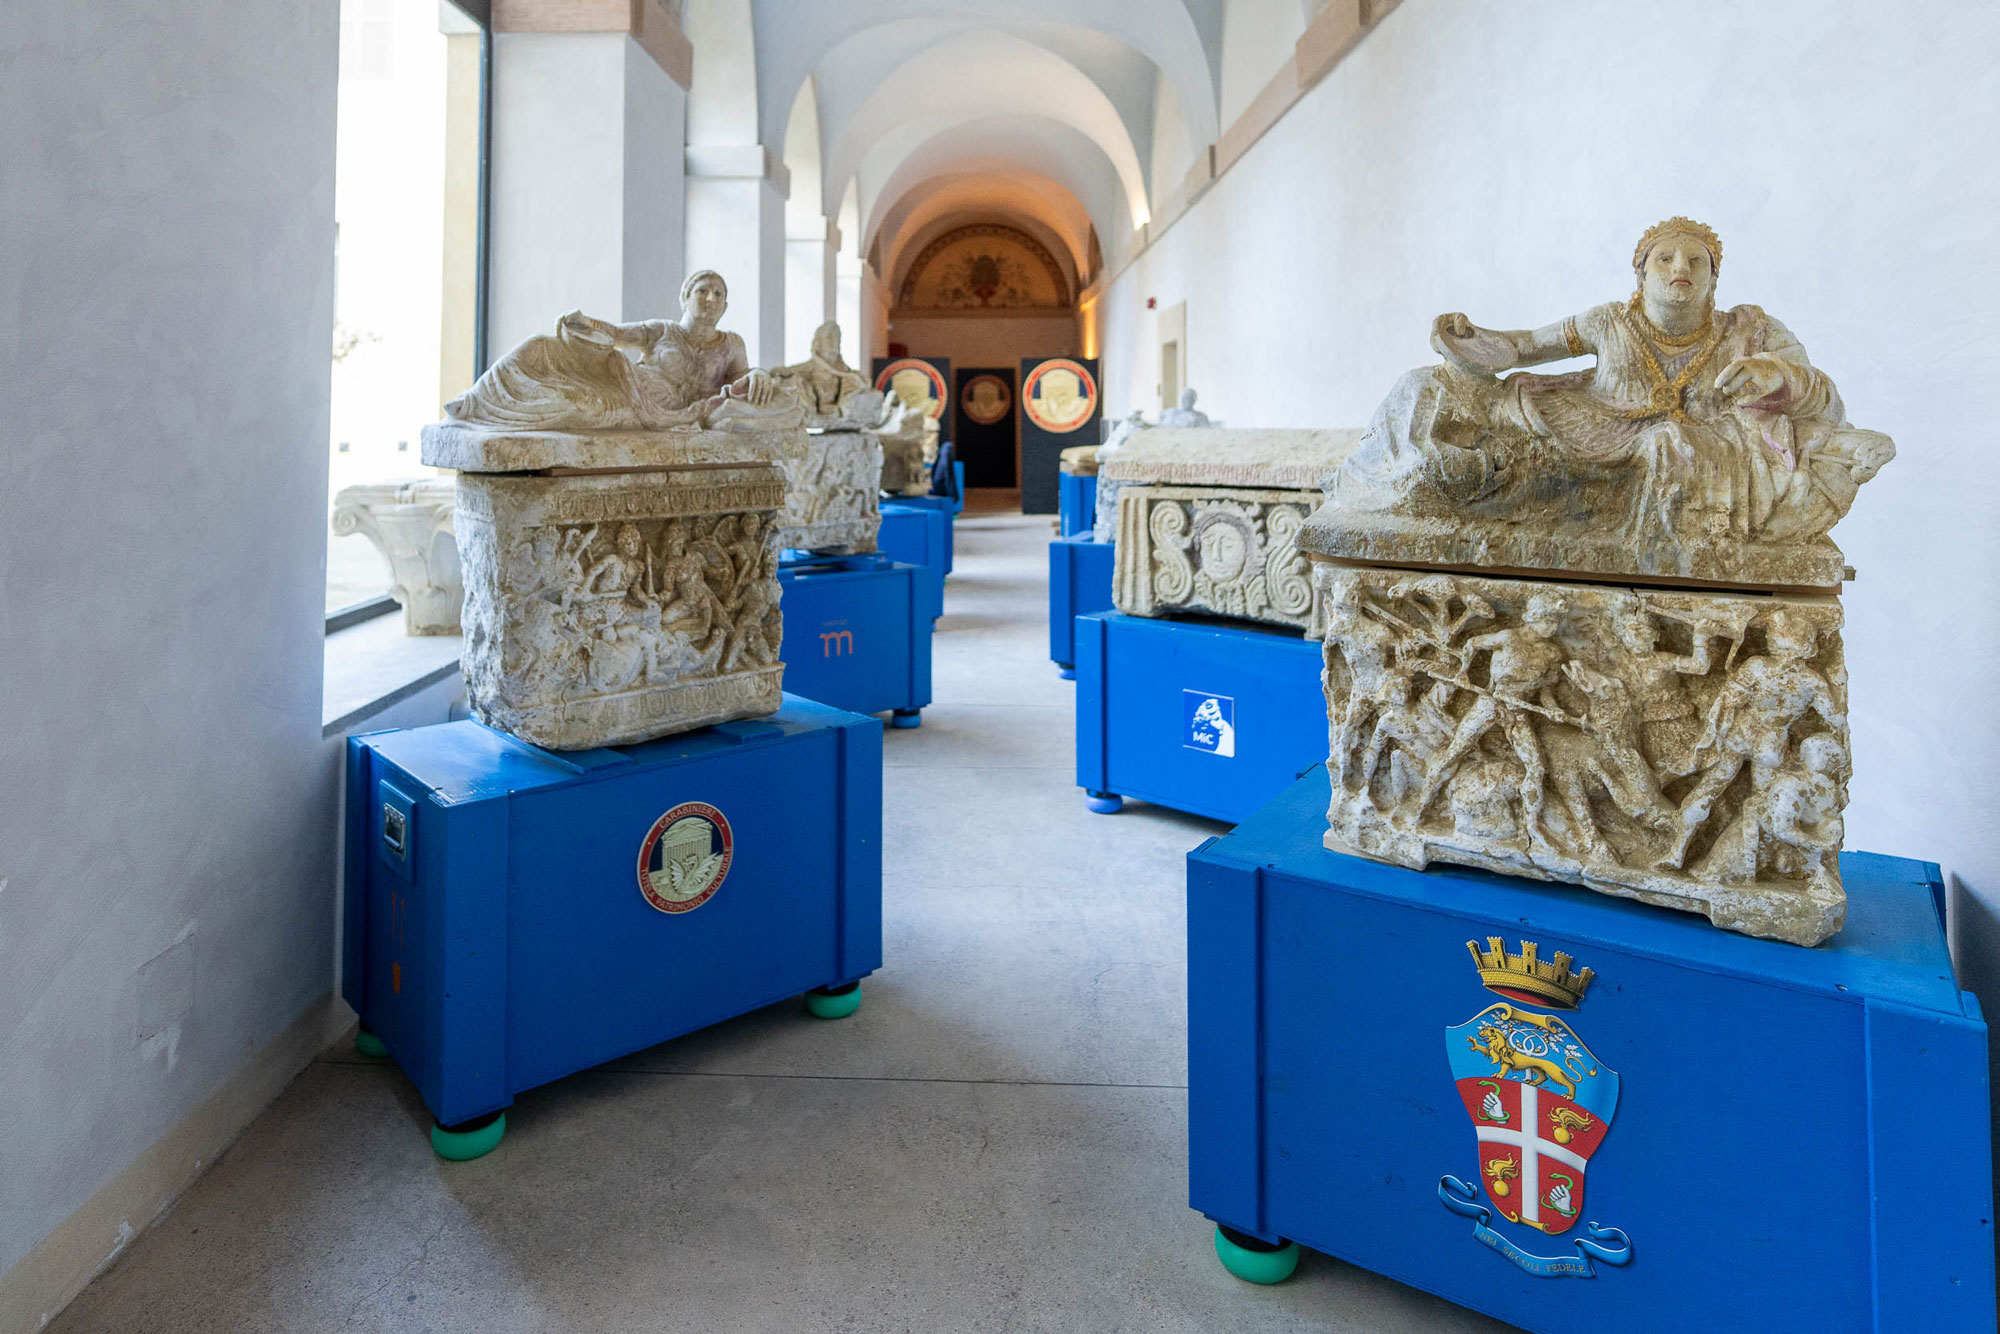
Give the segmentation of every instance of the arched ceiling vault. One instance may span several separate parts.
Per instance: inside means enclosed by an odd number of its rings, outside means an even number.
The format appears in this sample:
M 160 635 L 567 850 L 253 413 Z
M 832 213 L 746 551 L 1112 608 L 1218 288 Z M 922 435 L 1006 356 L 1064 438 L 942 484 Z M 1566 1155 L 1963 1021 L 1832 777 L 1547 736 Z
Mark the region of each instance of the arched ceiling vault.
M 864 212 L 872 202 L 872 186 L 919 146 L 958 126 L 1002 116 L 1031 117 L 1068 126 L 1090 140 L 1116 180 L 1128 214 L 1144 222 L 1148 207 L 1144 170 L 1124 120 L 1101 87 L 1070 62 L 1040 46 L 998 30 L 960 31 L 925 49 L 921 57 L 906 61 L 874 86 L 864 101 L 827 133 L 825 144 L 826 181 L 835 188 L 851 174 L 859 176 Z
M 882 276 L 894 291 L 898 288 L 907 269 L 908 258 L 938 234 L 966 222 L 998 220 L 1030 232 L 1061 259 L 1075 287 L 1088 282 L 1090 218 L 1066 186 L 1050 178 L 1005 167 L 982 170 L 943 173 L 930 176 L 891 203 L 883 213 L 879 230 L 886 269 Z
M 690 143 L 757 142 L 782 151 L 793 179 L 789 224 L 803 226 L 806 213 L 841 212 L 844 252 L 874 256 L 892 286 L 914 250 L 954 224 L 1003 220 L 1036 236 L 1064 263 L 1077 285 L 1088 282 L 1093 235 L 1121 239 L 1149 219 L 1154 126 L 1165 113 L 1196 145 L 1218 137 L 1226 9 L 1234 0 L 1014 0 L 685 0 L 684 22 L 697 47 L 697 79 L 690 107 Z
M 1183 101 L 1187 124 L 1207 142 L 1217 134 L 1224 0 L 1066 0 L 1061 24 L 1047 22 L 1049 7 L 1044 0 L 758 0 L 754 8 L 761 129 L 766 142 L 776 142 L 799 86 L 815 71 L 830 75 L 846 56 L 829 62 L 838 47 L 861 53 L 874 44 L 901 49 L 905 61 L 917 53 L 908 49 L 914 24 L 933 23 L 927 39 L 918 33 L 919 50 L 962 27 L 984 27 L 1047 43 L 1051 50 L 1081 66 L 1106 62 L 1114 55 L 1114 47 L 1091 38 L 1110 38 L 1164 73 Z
M 1120 236 L 1135 226 L 1119 183 L 1094 142 L 1069 125 L 1035 116 L 1008 115 L 956 125 L 880 163 L 864 163 L 857 197 L 863 254 L 880 238 L 886 250 L 891 241 L 884 231 L 902 201 L 936 178 L 979 175 L 1008 179 L 1053 182 L 1090 224 L 1103 236 Z

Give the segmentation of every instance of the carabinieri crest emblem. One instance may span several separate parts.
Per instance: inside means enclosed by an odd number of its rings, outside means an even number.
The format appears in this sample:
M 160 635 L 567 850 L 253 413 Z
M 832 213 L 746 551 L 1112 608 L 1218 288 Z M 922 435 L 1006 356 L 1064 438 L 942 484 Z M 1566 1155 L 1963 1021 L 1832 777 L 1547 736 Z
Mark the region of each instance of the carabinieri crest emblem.
M 1630 1261 L 1631 1245 L 1623 1231 L 1584 1220 L 1572 1255 L 1534 1255 L 1491 1226 L 1494 1217 L 1552 1236 L 1568 1233 L 1584 1216 L 1585 1172 L 1613 1123 L 1620 1095 L 1620 1076 L 1600 1063 L 1563 1019 L 1519 1004 L 1573 1009 L 1589 985 L 1593 970 L 1571 971 L 1571 957 L 1558 951 L 1550 963 L 1541 962 L 1537 944 L 1523 941 L 1520 954 L 1508 954 L 1501 939 L 1489 938 L 1487 951 L 1467 942 L 1485 987 L 1509 999 L 1489 1006 L 1467 1021 L 1446 1029 L 1446 1053 L 1457 1091 L 1473 1122 L 1478 1163 L 1472 1184 L 1447 1174 L 1440 1181 L 1439 1196 L 1446 1208 L 1474 1220 L 1474 1236 L 1533 1275 L 1593 1278 L 1592 1259 L 1618 1267 Z

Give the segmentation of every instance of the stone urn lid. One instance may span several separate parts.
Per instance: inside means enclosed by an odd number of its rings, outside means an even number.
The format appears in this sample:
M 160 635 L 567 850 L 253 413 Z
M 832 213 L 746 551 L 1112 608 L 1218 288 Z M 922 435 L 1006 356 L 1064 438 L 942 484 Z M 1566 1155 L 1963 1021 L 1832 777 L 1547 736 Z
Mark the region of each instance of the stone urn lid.
M 1063 449 L 1059 455 L 1059 470 L 1063 473 L 1082 476 L 1094 476 L 1098 474 L 1098 453 L 1100 445 L 1082 445 Z
M 804 429 L 705 429 L 569 431 L 518 430 L 447 421 L 423 427 L 421 458 L 428 465 L 475 473 L 521 473 L 646 470 L 685 466 L 712 466 L 784 461 L 804 457 L 808 444 Z
M 1321 479 L 1336 469 L 1362 436 L 1361 430 L 1330 430 L 1159 427 L 1132 433 L 1102 465 L 1101 476 L 1107 481 L 1240 488 L 1318 489 Z

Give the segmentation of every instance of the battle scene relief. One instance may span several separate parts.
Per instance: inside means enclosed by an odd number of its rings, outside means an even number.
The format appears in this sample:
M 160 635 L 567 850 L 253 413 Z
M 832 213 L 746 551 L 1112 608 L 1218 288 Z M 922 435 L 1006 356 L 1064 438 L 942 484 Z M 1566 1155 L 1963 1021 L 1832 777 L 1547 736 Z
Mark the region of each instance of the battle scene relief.
M 661 490 L 602 485 L 619 479 L 569 479 L 592 489 L 553 497 L 526 512 L 502 498 L 498 527 L 461 501 L 461 542 L 492 543 L 500 578 L 473 588 L 468 599 L 465 668 L 478 717 L 541 745 L 574 746 L 579 736 L 606 737 L 599 745 L 656 731 L 660 715 L 729 719 L 775 708 L 781 677 L 782 618 L 779 610 L 777 506 L 782 490 L 775 468 L 759 483 L 675 492 L 681 506 L 710 512 L 666 513 Z
M 1705 913 L 1717 926 L 1811 945 L 1837 932 L 1845 912 L 1838 863 L 1849 770 L 1846 681 L 1837 600 L 1565 584 L 1322 564 L 1315 573 L 1326 603 L 1325 670 L 1332 790 L 1327 845 L 1420 869 L 1434 859 L 1583 884 L 1605 892 Z

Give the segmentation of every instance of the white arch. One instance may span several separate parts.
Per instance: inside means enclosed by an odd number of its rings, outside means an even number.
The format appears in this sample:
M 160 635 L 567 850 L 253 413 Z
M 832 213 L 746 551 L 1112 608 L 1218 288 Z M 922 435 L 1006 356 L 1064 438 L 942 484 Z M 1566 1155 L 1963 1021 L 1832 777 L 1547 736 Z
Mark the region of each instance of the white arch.
M 1184 101 L 1189 125 L 1208 142 L 1220 132 L 1216 109 L 1222 29 L 1222 0 L 1066 0 L 1058 26 L 1049 24 L 1049 7 L 1040 0 L 758 0 L 755 15 L 762 72 L 761 123 L 773 134 L 781 129 L 797 87 L 839 46 L 878 27 L 923 17 L 1004 29 L 1035 25 L 1081 29 L 1117 39 L 1164 71 Z
M 1070 63 L 1033 44 L 1004 33 L 985 31 L 957 34 L 899 68 L 840 129 L 827 154 L 827 180 L 843 185 L 850 172 L 860 174 L 866 211 L 872 182 L 884 178 L 920 145 L 960 125 L 1009 115 L 1063 123 L 1090 139 L 1114 173 L 1134 228 L 1150 217 L 1144 173 L 1132 141 L 1115 108 L 1097 85 Z
M 932 175 L 890 203 L 882 215 L 881 232 L 887 280 L 894 282 L 902 271 L 901 257 L 922 246 L 929 233 L 966 221 L 987 218 L 1003 219 L 1033 233 L 1063 259 L 1068 273 L 1081 284 L 1088 279 L 1090 217 L 1066 186 L 1049 177 L 1009 167 L 994 170 L 990 164 L 984 170 L 957 170 Z
M 931 215 L 920 223 L 914 221 L 901 228 L 893 249 L 886 243 L 883 251 L 886 270 L 882 278 L 890 293 L 899 295 L 917 257 L 929 243 L 960 227 L 979 224 L 998 224 L 1013 228 L 1040 244 L 1055 259 L 1071 298 L 1082 288 L 1078 266 L 1073 263 L 1065 239 L 1040 219 L 1005 206 L 990 208 L 950 208 Z
M 958 174 L 984 173 L 995 176 L 1049 179 L 1072 197 L 1103 238 L 1128 234 L 1134 227 L 1118 177 L 1095 142 L 1070 125 L 1036 116 L 999 116 L 952 127 L 915 146 L 892 163 L 864 165 L 858 197 L 864 252 L 878 239 L 894 206 L 929 179 Z

